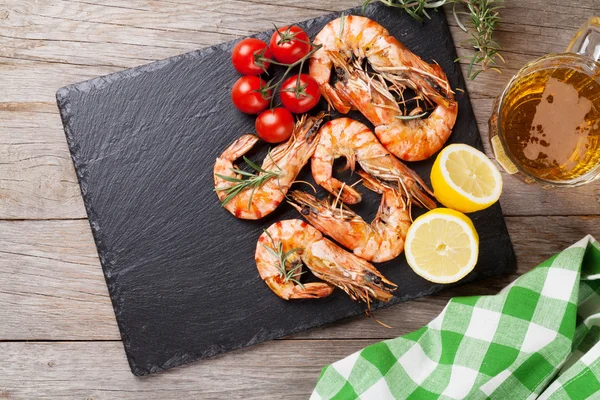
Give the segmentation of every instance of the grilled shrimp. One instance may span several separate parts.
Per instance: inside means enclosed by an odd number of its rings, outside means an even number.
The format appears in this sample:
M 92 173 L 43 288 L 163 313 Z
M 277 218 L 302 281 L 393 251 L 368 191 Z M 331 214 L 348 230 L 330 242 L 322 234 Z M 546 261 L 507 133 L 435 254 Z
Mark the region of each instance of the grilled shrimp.
M 319 83 L 323 95 L 332 106 L 342 113 L 348 112 L 353 105 L 347 95 L 353 85 L 352 79 L 359 79 L 353 72 L 362 70 L 362 61 L 367 59 L 372 69 L 383 78 L 394 84 L 421 92 L 427 98 L 438 104 L 448 104 L 452 102 L 451 91 L 448 81 L 440 76 L 439 71 L 409 50 L 378 23 L 365 17 L 349 15 L 330 21 L 315 37 L 314 43 L 323 46 L 311 56 L 309 73 Z M 339 79 L 334 88 L 330 83 L 331 71 L 334 66 Z M 370 86 L 368 82 L 353 82 L 359 86 Z
M 278 296 L 285 299 L 326 297 L 333 289 L 330 283 L 343 290 L 354 300 L 364 301 L 369 306 L 372 299 L 388 302 L 397 286 L 388 280 L 368 262 L 348 252 L 322 236 L 321 232 L 303 221 L 296 219 L 275 222 L 259 238 L 256 249 L 255 258 L 260 276 Z M 307 283 L 302 286 L 298 283 L 301 262 L 309 268 L 315 276 L 327 282 Z
M 361 200 L 360 193 L 350 186 L 344 184 L 332 176 L 334 159 L 345 156 L 348 168 L 354 169 L 356 161 L 369 174 L 379 179 L 396 183 L 403 191 L 409 204 L 414 199 L 416 203 L 429 209 L 436 208 L 435 203 L 432 199 L 433 194 L 424 182 L 416 173 L 394 157 L 381 144 L 369 128 L 357 121 L 347 118 L 340 118 L 328 122 L 322 126 L 319 132 L 319 142 L 311 160 L 311 166 L 313 177 L 318 184 L 347 204 L 355 204 Z
M 448 79 L 439 65 L 426 63 L 394 38 L 380 25 L 366 17 L 349 16 L 330 21 L 316 37 L 315 42 L 323 45 L 312 57 L 310 63 L 310 72 L 319 84 L 324 98 L 340 112 L 345 113 L 354 107 L 376 126 L 375 133 L 387 149 L 396 156 L 405 161 L 414 161 L 426 159 L 440 149 L 451 134 L 456 118 L 458 109 Z M 424 110 L 419 106 L 408 118 L 401 110 L 400 105 L 393 92 L 404 100 L 403 92 L 406 87 L 415 91 L 418 99 L 424 99 L 427 104 L 435 104 L 435 109 L 429 117 L 423 119 L 414 115 Z M 329 82 L 333 66 L 339 79 L 333 88 Z M 362 66 L 366 58 L 376 74 L 369 74 Z
M 382 194 L 382 199 L 375 219 L 369 224 L 350 209 L 338 207 L 327 199 L 319 200 L 310 194 L 296 190 L 291 193 L 291 204 L 315 227 L 345 247 L 351 250 L 359 257 L 372 262 L 383 262 L 396 258 L 404 249 L 404 243 L 411 220 L 408 208 L 402 194 L 398 189 L 385 184 L 365 173 L 361 172 L 365 186 L 378 193 Z
M 318 131 L 325 113 L 321 113 L 315 117 L 305 115 L 297 121 L 292 135 L 288 141 L 275 147 L 265 159 L 257 174 L 250 177 L 256 184 L 250 184 L 242 179 L 244 174 L 248 177 L 249 173 L 240 173 L 233 163 L 251 149 L 258 142 L 258 137 L 248 134 L 242 136 L 229 146 L 215 162 L 214 171 L 215 190 L 224 207 L 237 218 L 246 219 L 260 219 L 275 210 L 283 200 L 287 192 L 302 168 L 313 154 L 318 142 Z
M 441 149 L 449 137 L 456 120 L 457 114 L 457 104 L 455 103 L 449 106 L 437 105 L 431 114 L 426 118 L 420 118 L 405 120 L 397 118 L 390 123 L 381 125 L 375 127 L 375 134 L 384 146 L 388 150 L 397 157 L 406 161 L 418 161 L 427 159 Z
M 331 294 L 333 290 L 333 286 L 327 283 L 321 282 L 307 283 L 300 285 L 299 280 L 303 263 L 300 254 L 309 244 L 322 239 L 322 234 L 317 230 L 301 220 L 287 220 L 278 222 L 270 226 L 259 238 L 255 254 L 255 259 L 260 276 L 276 295 L 284 299 L 318 298 L 325 297 Z

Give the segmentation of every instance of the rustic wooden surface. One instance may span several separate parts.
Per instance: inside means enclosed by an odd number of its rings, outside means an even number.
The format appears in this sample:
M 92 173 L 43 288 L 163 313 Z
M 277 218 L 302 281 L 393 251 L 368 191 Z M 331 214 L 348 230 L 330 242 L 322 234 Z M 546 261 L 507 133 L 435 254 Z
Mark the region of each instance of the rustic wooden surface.
M 282 25 L 357 5 L 357 0 L 248 0 L 204 1 L 177 0 L 159 1 L 135 0 L 0 0 L 0 399 L 67 398 L 81 399 L 260 398 L 307 398 L 318 377 L 321 367 L 376 341 L 409 332 L 430 321 L 453 295 L 494 293 L 517 275 L 490 279 L 377 312 L 377 317 L 393 327 L 389 330 L 362 316 L 148 377 L 136 378 L 129 371 L 90 231 L 54 99 L 57 87 L 269 29 L 273 23 Z M 588 233 L 600 237 L 600 184 L 592 184 L 578 189 L 547 191 L 525 185 L 505 175 L 505 190 L 501 200 L 517 255 L 518 275 Z M 503 75 L 488 73 L 467 84 L 482 135 L 487 141 L 487 121 L 493 99 L 510 77 L 522 64 L 546 53 L 563 51 L 580 24 L 590 15 L 600 14 L 600 0 L 506 0 L 497 36 L 507 59 Z M 467 37 L 450 20 L 459 55 L 468 55 Z

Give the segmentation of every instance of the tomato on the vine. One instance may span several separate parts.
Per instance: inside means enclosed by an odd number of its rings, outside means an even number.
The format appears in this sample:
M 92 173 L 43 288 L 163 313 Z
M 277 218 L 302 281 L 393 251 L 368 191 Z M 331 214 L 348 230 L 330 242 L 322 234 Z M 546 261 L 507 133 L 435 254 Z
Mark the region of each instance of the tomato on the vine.
M 271 53 L 266 43 L 256 38 L 246 38 L 235 45 L 232 52 L 232 63 L 236 70 L 242 74 L 247 75 L 259 75 L 267 70 L 270 64 L 268 60 L 272 57 Z
M 266 109 L 269 105 L 269 101 L 271 94 L 270 90 L 265 89 L 266 84 L 262 79 L 257 76 L 242 76 L 233 85 L 231 94 L 234 105 L 241 111 L 248 114 L 257 114 Z
M 307 74 L 300 74 L 300 76 L 296 75 L 289 78 L 281 85 L 280 92 L 280 98 L 283 106 L 293 113 L 303 113 L 307 112 L 315 106 L 319 102 L 321 94 L 318 84 L 314 78 Z
M 256 131 L 261 138 L 267 142 L 272 143 L 280 143 L 290 138 L 294 128 L 294 118 L 288 110 L 282 107 L 267 110 L 258 115 L 255 124 Z
M 270 40 L 269 47 L 275 59 L 282 63 L 291 64 L 299 60 L 309 53 L 311 49 L 310 39 L 306 32 L 296 25 L 280 27 L 274 32 Z

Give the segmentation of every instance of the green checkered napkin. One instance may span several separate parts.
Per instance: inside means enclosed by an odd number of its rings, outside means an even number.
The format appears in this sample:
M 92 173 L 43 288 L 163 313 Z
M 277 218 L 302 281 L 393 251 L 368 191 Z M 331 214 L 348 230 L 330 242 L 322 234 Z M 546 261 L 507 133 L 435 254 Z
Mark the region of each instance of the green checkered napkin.
M 496 295 L 453 298 L 440 315 L 423 328 L 401 337 L 372 345 L 324 368 L 311 399 L 500 399 L 600 399 L 600 246 L 590 235 L 546 261 L 519 278 Z

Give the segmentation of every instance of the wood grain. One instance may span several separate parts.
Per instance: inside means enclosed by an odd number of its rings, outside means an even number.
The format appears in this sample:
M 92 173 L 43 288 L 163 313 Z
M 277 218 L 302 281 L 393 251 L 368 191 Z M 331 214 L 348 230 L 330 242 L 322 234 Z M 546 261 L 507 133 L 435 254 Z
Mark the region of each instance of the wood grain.
M 600 187 L 595 184 L 572 190 L 543 191 L 505 175 L 505 188 L 502 201 L 520 267 L 514 275 L 482 281 L 377 312 L 377 318 L 393 327 L 389 330 L 364 317 L 353 318 L 321 328 L 212 359 L 142 379 L 132 377 L 128 367 L 85 214 L 54 99 L 57 87 L 255 33 L 272 27 L 355 6 L 360 0 L 231 0 L 223 2 L 180 0 L 5 0 L 0 3 L 0 221 L 0 269 L 0 399 L 63 398 L 91 399 L 248 398 L 307 398 L 317 378 L 321 367 L 380 339 L 397 336 L 420 327 L 437 315 L 452 295 L 491 294 L 520 274 L 588 233 L 599 236 Z M 487 140 L 487 121 L 494 97 L 521 65 L 545 53 L 562 51 L 580 24 L 589 16 L 600 13 L 599 0 L 506 0 L 496 38 L 503 46 L 507 62 L 502 76 L 490 72 L 467 84 L 476 117 L 489 155 Z M 459 56 L 468 57 L 471 52 L 466 36 L 449 17 Z M 75 342 L 24 343 L 23 340 L 82 341 Z
M 37 111 L 21 111 L 22 107 L 13 103 L 5 103 L 5 110 L 0 109 L 0 191 L 0 219 L 39 219 L 86 218 L 79 188 L 70 157 L 59 116 L 36 104 L 28 106 Z M 557 189 L 550 191 L 534 186 L 526 185 L 514 177 L 504 174 L 505 187 L 501 200 L 505 215 L 592 215 L 597 213 L 600 208 L 600 188 L 596 185 L 589 185 L 572 189 Z M 480 127 L 484 140 L 487 140 L 487 131 Z M 473 100 L 475 110 L 477 103 L 482 101 Z M 484 119 L 481 115 L 478 120 Z
M 0 340 L 120 340 L 116 322 L 87 220 L 70 221 L 0 221 L 0 305 Z M 380 339 L 398 336 L 418 328 L 434 318 L 453 295 L 494 294 L 519 275 L 589 233 L 600 237 L 600 217 L 508 217 L 507 221 L 510 235 L 514 243 L 519 269 L 512 276 L 493 278 L 447 290 L 438 295 L 420 299 L 377 312 L 377 317 L 393 328 L 388 330 L 367 317 L 352 318 L 329 326 L 293 336 L 292 338 L 333 339 Z
M 19 111 L 0 111 L 0 217 L 13 219 L 38 218 L 84 217 L 85 213 L 77 180 L 62 129 L 59 115 L 54 113 Z
M 274 5 L 257 2 L 193 3 L 182 1 L 167 2 L 168 6 L 141 0 L 126 2 L 114 0 L 97 2 L 63 1 L 27 1 L 9 1 L 0 20 L 0 74 L 3 88 L 0 92 L 0 138 L 0 160 L 6 167 L 0 171 L 0 219 L 21 219 L 86 218 L 59 118 L 53 105 L 55 89 L 67 84 L 98 76 L 271 28 L 273 22 L 277 24 L 303 20 L 330 11 L 343 9 L 356 5 L 354 0 L 326 3 L 314 2 L 298 6 L 291 2 Z M 504 44 L 507 61 L 504 76 L 489 72 L 477 80 L 467 82 L 477 120 L 489 155 L 487 140 L 487 122 L 493 100 L 510 75 L 526 62 L 540 55 L 565 48 L 576 29 L 594 7 L 594 1 L 584 2 L 577 7 L 567 7 L 558 2 L 531 1 L 526 4 L 514 0 L 507 1 L 497 39 Z M 588 215 L 597 213 L 600 196 L 600 190 L 592 186 L 569 190 L 548 191 L 524 185 L 514 178 L 506 176 L 506 188 L 501 202 L 507 215 Z M 459 56 L 467 57 L 471 51 L 464 41 L 467 37 L 449 17 Z
M 121 400 L 138 399 L 148 400 L 187 399 L 307 399 L 318 378 L 321 368 L 368 345 L 368 341 L 358 340 L 339 341 L 332 347 L 330 341 L 312 340 L 277 341 L 226 354 L 206 362 L 198 362 L 147 377 L 137 378 L 131 374 L 120 342 L 40 343 L 0 343 L 2 373 L 0 377 L 0 399 L 86 399 L 90 400 L 117 399 Z

